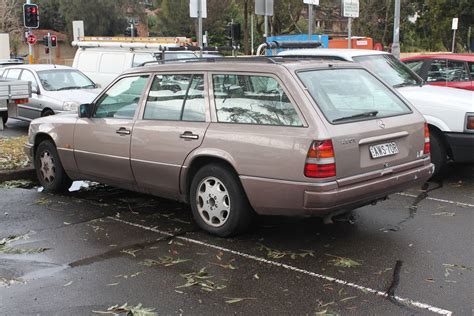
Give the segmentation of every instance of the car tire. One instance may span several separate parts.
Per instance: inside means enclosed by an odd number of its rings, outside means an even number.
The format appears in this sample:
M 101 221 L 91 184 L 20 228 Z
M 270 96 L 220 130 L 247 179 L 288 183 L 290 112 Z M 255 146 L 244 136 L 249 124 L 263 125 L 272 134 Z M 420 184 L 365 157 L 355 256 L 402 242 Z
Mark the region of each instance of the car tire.
M 64 170 L 55 145 L 51 140 L 44 140 L 39 144 L 35 153 L 35 164 L 37 176 L 40 183 L 43 187 L 45 192 L 63 192 L 68 190 L 72 186 L 72 181 Z
M 240 182 L 236 174 L 223 164 L 209 164 L 197 171 L 192 181 L 190 189 L 190 200 L 193 216 L 199 227 L 211 234 L 223 237 L 227 237 L 241 233 L 250 228 L 255 214 L 248 200 Z
M 53 110 L 49 109 L 44 110 L 41 114 L 41 118 L 42 117 L 50 116 L 55 114 Z
M 436 177 L 441 176 L 446 167 L 447 159 L 447 149 L 443 140 L 437 132 L 430 131 L 430 143 L 431 161 L 435 166 L 435 170 L 432 177 Z
M 1 113 L 1 118 L 3 122 L 4 126 L 7 123 L 8 119 L 8 112 L 6 111 L 2 112 Z

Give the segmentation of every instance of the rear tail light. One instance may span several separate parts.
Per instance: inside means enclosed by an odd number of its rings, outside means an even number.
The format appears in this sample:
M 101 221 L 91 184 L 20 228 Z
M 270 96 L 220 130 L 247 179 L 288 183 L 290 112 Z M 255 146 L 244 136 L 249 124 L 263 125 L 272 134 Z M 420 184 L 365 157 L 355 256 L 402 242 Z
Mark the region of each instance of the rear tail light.
M 332 177 L 336 176 L 336 170 L 335 157 L 333 145 L 331 140 L 325 140 L 321 141 L 315 141 L 312 143 L 308 152 L 304 169 L 304 176 L 311 178 L 325 178 Z
M 470 131 L 474 131 L 474 115 L 468 115 L 466 121 L 466 129 Z
M 427 123 L 425 123 L 424 128 L 424 148 L 423 152 L 426 156 L 430 154 L 430 137 L 429 128 Z
M 27 99 L 16 99 L 14 100 L 13 100 L 15 104 L 24 104 L 28 103 L 29 100 Z

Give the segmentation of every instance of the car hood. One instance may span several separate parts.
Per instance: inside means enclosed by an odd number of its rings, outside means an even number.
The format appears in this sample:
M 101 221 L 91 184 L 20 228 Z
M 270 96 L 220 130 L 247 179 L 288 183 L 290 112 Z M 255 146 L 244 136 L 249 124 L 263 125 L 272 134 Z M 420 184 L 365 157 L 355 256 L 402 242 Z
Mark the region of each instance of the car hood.
M 102 90 L 100 89 L 70 89 L 72 90 L 54 91 L 46 91 L 45 94 L 50 97 L 64 102 L 68 101 L 72 101 L 78 103 L 78 104 L 91 103 L 97 96 Z
M 423 108 L 418 105 L 429 105 L 430 107 L 437 106 L 441 107 L 446 110 L 449 109 L 465 112 L 474 112 L 474 92 L 471 91 L 453 88 L 428 85 L 421 86 L 413 86 L 397 88 L 398 91 L 425 115 Z

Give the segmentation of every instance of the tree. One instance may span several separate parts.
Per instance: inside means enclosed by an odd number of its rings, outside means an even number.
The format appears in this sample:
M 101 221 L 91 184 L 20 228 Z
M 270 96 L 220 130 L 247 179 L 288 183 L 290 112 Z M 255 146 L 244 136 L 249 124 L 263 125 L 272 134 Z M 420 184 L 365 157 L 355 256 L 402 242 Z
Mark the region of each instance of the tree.
M 18 52 L 18 46 L 22 39 L 23 35 L 23 27 L 21 19 L 21 15 L 22 13 L 21 8 L 21 4 L 19 0 L 0 0 L 0 16 L 2 17 L 0 20 L 0 33 L 10 33 L 10 39 L 11 49 L 15 56 Z
M 40 19 L 40 29 L 50 29 L 61 32 L 66 29 L 66 22 L 64 18 L 60 13 L 60 0 L 38 0 L 37 3 L 39 7 Z

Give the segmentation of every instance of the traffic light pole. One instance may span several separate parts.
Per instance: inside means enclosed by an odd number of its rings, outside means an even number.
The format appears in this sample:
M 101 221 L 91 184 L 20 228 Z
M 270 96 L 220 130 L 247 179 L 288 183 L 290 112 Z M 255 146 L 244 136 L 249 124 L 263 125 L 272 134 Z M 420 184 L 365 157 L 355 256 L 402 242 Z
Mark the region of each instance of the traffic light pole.
M 51 35 L 52 34 L 48 33 L 48 60 L 49 64 L 52 64 L 51 47 L 52 49 L 51 40 Z
M 203 20 L 202 22 L 203 17 L 202 8 L 203 8 L 202 4 L 202 0 L 198 0 L 198 44 L 200 48 L 199 53 L 200 58 L 202 58 L 203 54 L 202 49 L 203 51 Z
M 28 60 L 29 64 L 33 64 L 33 48 L 32 44 L 28 43 L 29 51 Z M 32 33 L 32 29 L 30 28 L 28 28 L 28 35 L 31 35 Z M 27 0 L 26 2 L 27 4 L 31 4 L 31 0 Z

